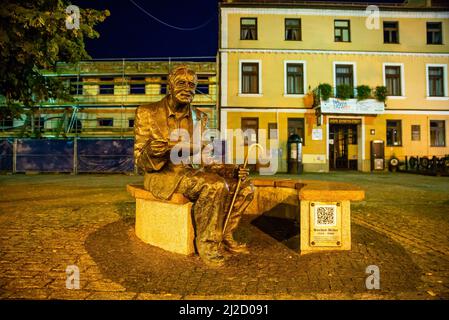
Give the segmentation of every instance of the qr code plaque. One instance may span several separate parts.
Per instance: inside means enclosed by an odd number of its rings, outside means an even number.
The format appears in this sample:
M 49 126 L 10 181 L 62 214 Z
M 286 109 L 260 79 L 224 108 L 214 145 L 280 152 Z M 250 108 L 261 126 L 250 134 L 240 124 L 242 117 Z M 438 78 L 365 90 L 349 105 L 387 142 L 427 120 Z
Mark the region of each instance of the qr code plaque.
M 334 205 L 316 205 L 315 208 L 315 225 L 318 226 L 336 226 L 337 222 L 336 220 L 337 218 L 337 207 Z

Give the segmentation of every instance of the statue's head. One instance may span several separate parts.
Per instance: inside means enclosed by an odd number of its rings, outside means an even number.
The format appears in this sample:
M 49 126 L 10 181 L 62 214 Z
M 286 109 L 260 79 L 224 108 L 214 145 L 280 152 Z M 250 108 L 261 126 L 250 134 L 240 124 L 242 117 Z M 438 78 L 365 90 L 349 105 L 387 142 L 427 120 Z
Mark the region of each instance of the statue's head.
M 195 94 L 195 90 L 198 82 L 196 74 L 194 71 L 186 66 L 179 66 L 170 72 L 168 79 L 168 84 L 169 92 L 172 97 L 176 103 L 183 104 L 187 104 L 192 102 Z

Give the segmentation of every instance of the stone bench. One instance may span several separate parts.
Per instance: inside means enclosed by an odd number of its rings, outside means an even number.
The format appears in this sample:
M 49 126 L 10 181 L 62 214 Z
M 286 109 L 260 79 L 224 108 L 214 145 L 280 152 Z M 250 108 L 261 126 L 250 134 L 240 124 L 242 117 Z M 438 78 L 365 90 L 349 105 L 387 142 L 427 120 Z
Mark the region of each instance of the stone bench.
M 176 193 L 167 201 L 161 200 L 156 198 L 142 186 L 129 184 L 126 189 L 136 200 L 136 211 L 135 230 L 136 236 L 144 242 L 158 247 L 168 251 L 182 254 L 189 255 L 194 253 L 194 232 L 191 213 L 192 203 L 180 193 Z
M 293 209 L 290 218 L 296 218 L 299 209 L 300 239 L 300 253 L 304 254 L 317 251 L 334 250 L 351 250 L 350 201 L 360 201 L 364 199 L 365 195 L 364 191 L 358 187 L 348 183 L 285 179 L 256 178 L 251 180 L 255 188 L 255 196 L 253 201 L 246 210 L 246 214 L 260 214 L 268 211 L 280 203 L 289 203 Z M 192 203 L 181 194 L 175 193 L 167 202 L 156 198 L 142 186 L 136 185 L 128 185 L 127 190 L 136 200 L 136 222 L 135 226 L 136 234 L 142 241 L 169 251 L 188 255 L 194 253 L 194 232 L 191 213 Z

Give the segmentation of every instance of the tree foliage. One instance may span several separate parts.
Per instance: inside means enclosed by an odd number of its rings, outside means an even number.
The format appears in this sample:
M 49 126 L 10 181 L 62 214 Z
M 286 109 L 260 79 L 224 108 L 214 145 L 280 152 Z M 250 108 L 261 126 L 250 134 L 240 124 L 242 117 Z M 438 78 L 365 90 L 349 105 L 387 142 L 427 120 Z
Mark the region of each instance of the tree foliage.
M 84 39 L 99 37 L 99 33 L 93 28 L 110 14 L 108 10 L 103 11 L 80 8 L 80 17 L 79 28 L 68 29 L 66 25 L 67 14 L 66 9 L 70 3 L 65 0 L 36 0 L 32 1 L 18 0 L 3 0 L 0 9 L 0 93 L 3 97 L 7 112 L 16 116 L 20 109 L 19 106 L 32 107 L 50 99 L 70 99 L 66 86 L 58 79 L 54 77 L 44 77 L 40 71 L 44 69 L 49 70 L 55 70 L 57 62 L 75 63 L 81 60 L 91 58 L 85 50 Z

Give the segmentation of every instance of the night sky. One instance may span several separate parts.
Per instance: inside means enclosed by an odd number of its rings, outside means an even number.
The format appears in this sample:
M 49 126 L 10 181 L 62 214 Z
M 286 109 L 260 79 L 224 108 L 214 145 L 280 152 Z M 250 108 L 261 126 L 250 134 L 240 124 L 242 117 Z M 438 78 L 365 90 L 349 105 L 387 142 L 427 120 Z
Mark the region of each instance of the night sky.
M 73 4 L 83 8 L 107 9 L 112 13 L 105 21 L 96 27 L 100 34 L 100 38 L 86 41 L 87 52 L 94 58 L 135 58 L 158 57 L 184 57 L 215 56 L 218 48 L 218 0 L 114 0 L 95 0 L 73 0 Z M 402 2 L 397 0 L 377 0 L 373 2 Z M 370 2 L 359 0 L 351 0 L 351 2 Z M 157 22 L 157 18 L 163 22 Z M 156 18 L 150 17 L 149 14 Z

